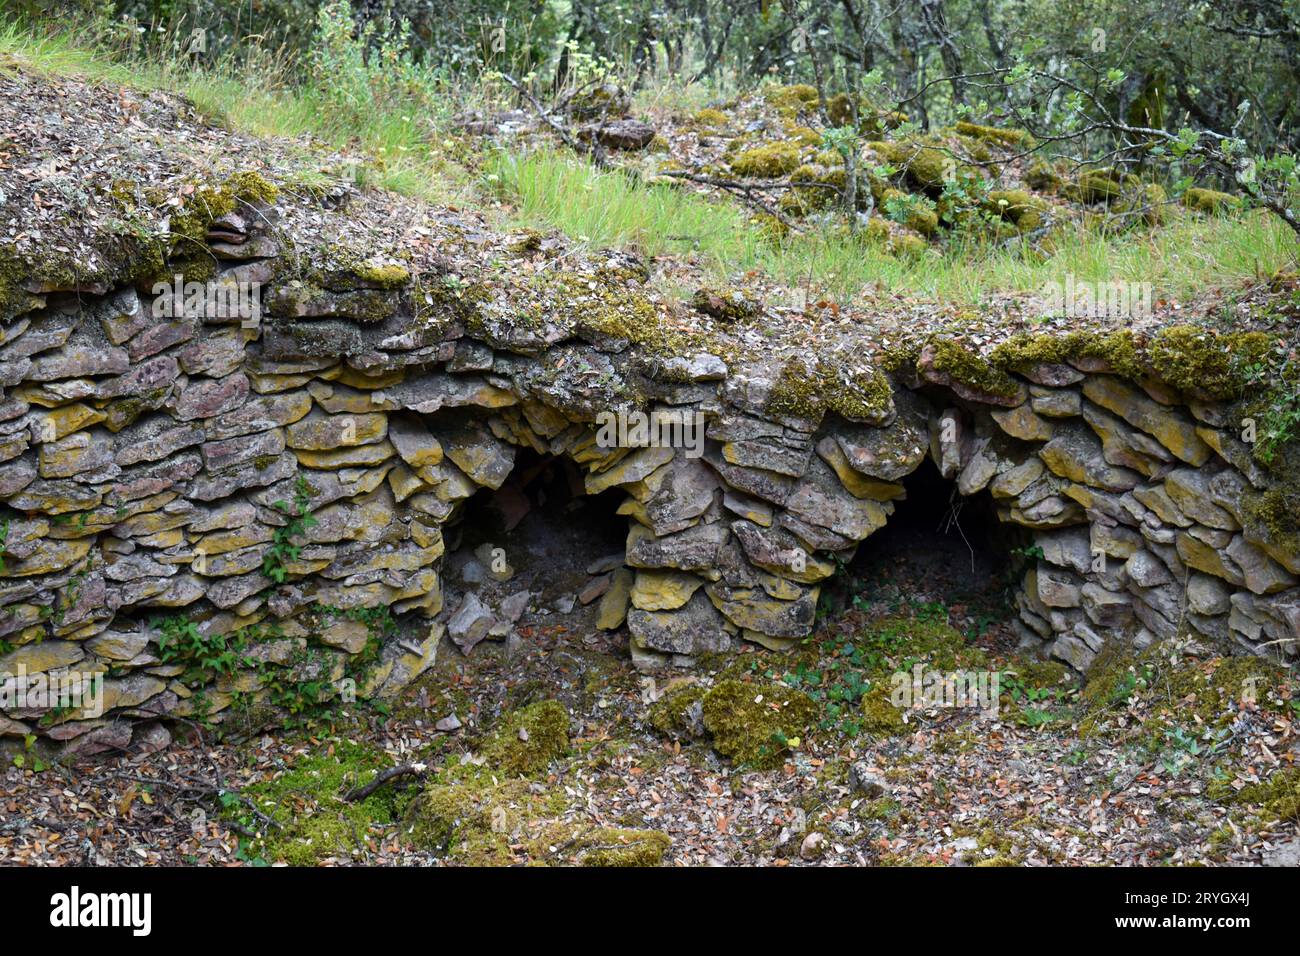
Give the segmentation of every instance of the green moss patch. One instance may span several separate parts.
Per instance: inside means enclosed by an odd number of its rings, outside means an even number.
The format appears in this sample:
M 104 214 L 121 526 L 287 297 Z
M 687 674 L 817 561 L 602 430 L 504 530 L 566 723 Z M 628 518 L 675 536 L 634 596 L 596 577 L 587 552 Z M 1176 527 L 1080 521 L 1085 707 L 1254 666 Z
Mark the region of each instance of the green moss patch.
M 694 736 L 698 723 L 693 713 L 702 701 L 707 689 L 699 685 L 693 684 L 674 689 L 653 703 L 649 709 L 648 718 L 651 726 L 660 733 L 666 736 L 680 738 Z
M 730 164 L 733 171 L 738 175 L 753 178 L 776 178 L 792 172 L 800 166 L 800 148 L 796 143 L 783 141 L 741 151 L 731 159 Z
M 774 415 L 819 421 L 828 410 L 854 421 L 873 421 L 884 417 L 892 406 L 892 386 L 887 376 L 877 371 L 851 371 L 840 375 L 826 363 L 818 361 L 811 367 L 802 357 L 793 357 L 785 363 L 768 396 L 765 409 Z
M 1046 204 L 1026 190 L 994 190 L 989 192 L 983 204 L 985 209 L 991 213 L 1014 223 L 1022 233 L 1031 231 L 1041 225 Z
M 1129 330 L 1121 330 L 1107 333 L 1093 332 L 1075 332 L 1062 335 L 1046 333 L 1038 334 L 1020 333 L 1004 341 L 989 352 L 989 361 L 996 367 L 1009 370 L 1019 370 L 1039 364 L 1058 364 L 1073 359 L 1098 359 L 1105 361 L 1111 370 L 1124 377 L 1135 379 L 1147 372 L 1141 357 L 1137 340 Z
M 569 748 L 568 730 L 569 717 L 562 704 L 553 700 L 545 700 L 525 707 L 508 715 L 481 749 L 481 755 L 492 769 L 504 776 L 536 776 L 544 773 L 552 761 L 563 755 Z
M 816 706 L 808 696 L 781 684 L 769 683 L 749 683 L 731 679 L 719 682 L 702 697 L 703 724 L 712 736 L 714 749 L 737 764 L 757 768 L 779 767 L 785 753 L 809 731 L 817 716 Z
M 1021 386 L 999 366 L 963 346 L 951 338 L 936 336 L 928 342 L 932 349 L 932 368 L 949 379 L 990 395 L 1008 398 L 1019 394 Z
M 978 168 L 960 162 L 947 149 L 916 139 L 904 139 L 893 141 L 882 141 L 871 145 L 882 160 L 903 172 L 914 185 L 933 194 L 941 193 L 949 181 L 977 181 L 983 178 Z
M 661 865 L 664 855 L 673 841 L 660 831 L 558 824 L 549 829 L 533 842 L 530 849 L 534 860 L 544 859 L 549 862 L 588 867 L 652 867 Z
M 987 142 L 1010 147 L 1026 146 L 1032 144 L 1033 138 L 1027 131 L 1013 128 L 1008 129 L 972 123 L 965 121 L 960 121 L 955 124 L 956 131 L 960 134 Z
M 510 865 L 657 866 L 672 841 L 660 832 L 595 826 L 580 815 L 573 820 L 563 787 L 541 782 L 554 761 L 568 752 L 568 714 L 559 702 L 545 699 L 507 714 L 482 745 L 476 759 L 449 763 L 436 772 L 435 781 L 410 803 L 404 815 L 404 833 L 412 844 L 463 865 L 484 866 Z
M 1241 202 L 1234 196 L 1227 193 L 1210 189 L 1193 187 L 1188 189 L 1183 193 L 1181 201 L 1188 208 L 1206 214 L 1212 215 L 1226 212 L 1239 208 Z
M 816 88 L 808 84 L 794 84 L 785 86 L 772 86 L 765 89 L 763 94 L 765 101 L 776 109 L 795 110 L 811 107 L 817 103 L 819 98 Z
M 1114 716 L 1139 694 L 1149 705 L 1148 726 L 1140 734 L 1141 740 L 1151 751 L 1158 751 L 1166 738 L 1165 731 L 1187 724 L 1198 731 L 1226 729 L 1239 716 L 1241 702 L 1251 695 L 1260 700 L 1282 691 L 1290 678 L 1284 668 L 1262 658 L 1246 656 L 1202 660 L 1184 656 L 1163 641 L 1140 652 L 1117 641 L 1106 643 L 1090 668 L 1079 700 L 1080 732 L 1083 737 L 1107 730 Z
M 1230 803 L 1259 805 L 1261 811 L 1261 817 L 1268 822 L 1300 822 L 1300 767 L 1286 767 L 1277 770 L 1262 782 L 1246 786 L 1227 797 Z
M 398 821 L 407 801 L 399 787 L 382 787 L 363 800 L 350 803 L 342 801 L 342 793 L 372 781 L 376 773 L 393 765 L 392 759 L 377 747 L 344 739 L 322 741 L 318 750 L 300 756 L 292 765 L 269 780 L 251 785 L 243 793 L 259 810 L 280 824 L 280 828 L 268 827 L 246 849 L 249 856 L 296 865 L 314 865 L 326 859 L 347 859 L 360 854 L 369 843 Z
M 1148 346 L 1148 357 L 1152 368 L 1161 380 L 1185 392 L 1202 393 L 1219 400 L 1240 397 L 1246 385 L 1245 368 L 1263 363 L 1275 344 L 1273 337 L 1261 332 L 1235 332 L 1226 334 L 1195 326 L 1183 325 L 1160 330 Z

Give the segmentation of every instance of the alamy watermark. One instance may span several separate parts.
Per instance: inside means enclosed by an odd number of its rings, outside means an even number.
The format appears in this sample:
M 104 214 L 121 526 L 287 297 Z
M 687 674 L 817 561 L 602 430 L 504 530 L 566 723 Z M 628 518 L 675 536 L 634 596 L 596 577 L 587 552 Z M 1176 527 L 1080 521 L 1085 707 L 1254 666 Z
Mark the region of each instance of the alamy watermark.
M 1041 295 L 1046 302 L 1048 314 L 1073 318 L 1112 318 L 1133 319 L 1149 317 L 1152 313 L 1152 285 L 1148 282 L 1081 280 L 1068 273 L 1063 284 L 1053 281 L 1042 286 Z
M 896 671 L 891 678 L 891 704 L 898 709 L 925 710 L 937 708 L 978 710 L 987 717 L 998 715 L 1001 689 L 1001 675 L 999 671 L 981 670 L 935 670 L 918 663 L 909 671 Z
M 49 920 L 51 926 L 56 928 L 103 927 L 121 927 L 131 929 L 133 936 L 140 937 L 151 935 L 152 894 L 147 892 L 120 893 L 81 891 L 79 886 L 73 885 L 67 893 L 54 893 L 50 899 L 51 910 Z
M 74 671 L 70 670 L 28 675 L 26 666 L 20 663 L 15 671 L 0 671 L 0 710 L 27 710 L 65 713 L 76 710 L 80 720 L 101 717 L 104 709 L 103 673 Z
M 597 445 L 603 449 L 657 447 L 684 448 L 686 458 L 697 458 L 703 456 L 705 436 L 705 423 L 703 414 L 699 410 L 663 409 L 648 414 L 641 411 L 603 411 L 596 416 L 597 434 Z
M 252 281 L 216 280 L 205 282 L 187 281 L 179 274 L 170 282 L 157 282 L 151 290 L 156 297 L 151 308 L 155 318 L 239 319 L 243 327 L 257 327 L 261 316 L 261 283 Z

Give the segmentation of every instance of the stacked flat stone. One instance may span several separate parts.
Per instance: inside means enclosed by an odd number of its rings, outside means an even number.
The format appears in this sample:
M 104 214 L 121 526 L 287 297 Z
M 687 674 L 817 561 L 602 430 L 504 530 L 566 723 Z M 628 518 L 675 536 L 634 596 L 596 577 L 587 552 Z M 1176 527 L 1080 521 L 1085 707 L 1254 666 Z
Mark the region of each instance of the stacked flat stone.
M 913 380 L 895 382 L 892 402 L 871 421 L 785 418 L 767 411 L 777 374 L 760 363 L 734 369 L 710 353 L 650 361 L 635 348 L 517 324 L 493 302 L 484 305 L 472 332 L 452 313 L 443 322 L 413 321 L 412 284 L 353 275 L 319 288 L 276 279 L 274 239 L 232 216 L 219 225 L 220 280 L 264 283 L 268 315 L 251 324 L 234 317 L 160 319 L 153 298 L 127 286 L 90 293 L 31 288 L 31 308 L 0 328 L 0 500 L 11 510 L 0 577 L 0 673 L 103 672 L 106 712 L 94 720 L 13 709 L 0 714 L 0 735 L 37 732 L 86 753 L 158 739 L 157 719 L 195 714 L 195 693 L 160 656 L 152 618 L 185 612 L 206 635 L 277 620 L 278 640 L 253 653 L 292 669 L 293 647 L 323 646 L 331 676 L 366 645 L 365 629 L 346 619 L 316 630 L 296 620 L 311 605 L 388 608 L 427 621 L 418 633 L 389 640 L 364 693 L 390 696 L 431 665 L 441 637 L 443 528 L 476 490 L 501 487 L 520 448 L 571 458 L 583 471 L 588 493 L 620 490 L 629 527 L 625 559 L 600 602 L 601 627 L 627 627 L 638 667 L 688 666 L 700 654 L 735 649 L 743 640 L 782 649 L 811 632 L 821 583 L 890 517 L 906 478 L 928 455 L 963 494 L 991 493 L 1002 520 L 1029 530 L 1041 553 L 1018 594 L 1020 620 L 1041 649 L 1083 671 L 1108 639 L 1137 644 L 1188 632 L 1225 649 L 1295 656 L 1300 623 L 1300 555 L 1243 528 L 1242 497 L 1265 484 L 1221 407 L 1184 400 L 1158 383 L 1132 385 L 1093 362 L 1026 369 L 1015 396 L 989 396 L 933 373 L 923 359 Z M 640 408 L 655 414 L 700 414 L 707 431 L 701 457 L 684 447 L 604 447 L 597 437 L 600 413 Z M 303 479 L 314 519 L 282 584 L 263 575 L 263 561 Z M 259 694 L 260 678 L 252 670 L 219 681 L 203 692 L 203 712 L 218 719 L 237 693 Z

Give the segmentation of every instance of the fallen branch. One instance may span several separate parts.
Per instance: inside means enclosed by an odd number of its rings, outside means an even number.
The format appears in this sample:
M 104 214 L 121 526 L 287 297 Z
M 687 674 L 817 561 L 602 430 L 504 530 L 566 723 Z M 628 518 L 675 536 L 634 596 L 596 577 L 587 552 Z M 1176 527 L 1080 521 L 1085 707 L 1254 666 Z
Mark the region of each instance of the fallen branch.
M 418 763 L 413 763 L 396 766 L 381 772 L 369 783 L 343 794 L 342 799 L 346 802 L 354 802 L 364 799 L 373 793 L 380 787 L 395 779 L 414 775 L 419 780 L 423 780 L 427 772 L 426 764 Z
M 500 74 L 532 108 L 537 117 L 555 132 L 568 147 L 576 152 L 581 153 L 585 151 L 564 126 L 552 118 L 543 105 L 521 84 L 507 73 Z M 598 167 L 605 167 L 603 156 L 592 154 Z

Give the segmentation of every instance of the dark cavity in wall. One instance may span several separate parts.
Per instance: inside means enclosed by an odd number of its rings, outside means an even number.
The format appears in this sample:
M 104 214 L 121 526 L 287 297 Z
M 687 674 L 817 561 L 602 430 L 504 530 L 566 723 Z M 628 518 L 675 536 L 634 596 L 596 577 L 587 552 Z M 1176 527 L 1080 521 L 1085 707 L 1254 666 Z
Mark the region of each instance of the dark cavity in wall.
M 845 587 L 864 600 L 894 601 L 898 599 L 976 606 L 989 610 L 1005 609 L 1010 614 L 1010 594 L 1027 567 L 1024 549 L 1032 543 L 1026 530 L 999 520 L 994 500 L 986 490 L 970 496 L 960 495 L 955 481 L 943 478 L 929 456 L 902 482 L 907 496 L 894 502 L 895 510 L 884 527 L 865 540 L 847 566 Z
M 609 572 L 623 563 L 629 519 L 616 511 L 627 495 L 616 488 L 593 496 L 585 493 L 582 470 L 566 457 L 542 456 L 529 449 L 519 449 L 511 474 L 499 489 L 481 489 L 464 502 L 445 530 L 447 553 L 443 564 L 446 605 L 443 613 L 453 643 L 472 647 L 483 624 L 494 618 L 484 639 L 509 638 L 512 632 L 555 625 L 570 631 L 594 632 L 595 607 Z

